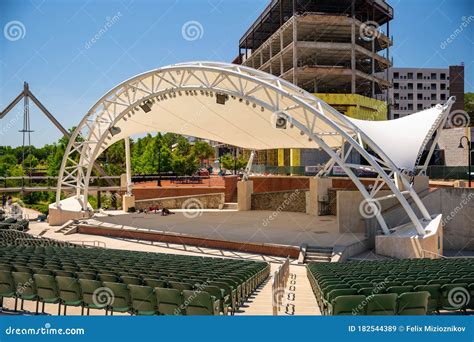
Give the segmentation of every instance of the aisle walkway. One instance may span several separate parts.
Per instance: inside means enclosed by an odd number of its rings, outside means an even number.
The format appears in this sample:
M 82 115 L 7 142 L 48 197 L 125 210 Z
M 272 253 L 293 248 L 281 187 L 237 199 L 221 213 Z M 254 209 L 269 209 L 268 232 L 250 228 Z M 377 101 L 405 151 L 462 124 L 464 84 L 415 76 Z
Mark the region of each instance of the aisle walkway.
M 306 275 L 306 266 L 293 264 L 290 267 L 290 275 L 283 296 L 283 303 L 277 315 L 321 315 L 309 282 Z M 257 290 L 248 303 L 245 303 L 235 315 L 272 315 L 272 300 L 273 296 L 272 291 L 272 277 L 270 277 L 261 288 Z M 278 268 L 279 264 L 272 264 L 272 274 Z

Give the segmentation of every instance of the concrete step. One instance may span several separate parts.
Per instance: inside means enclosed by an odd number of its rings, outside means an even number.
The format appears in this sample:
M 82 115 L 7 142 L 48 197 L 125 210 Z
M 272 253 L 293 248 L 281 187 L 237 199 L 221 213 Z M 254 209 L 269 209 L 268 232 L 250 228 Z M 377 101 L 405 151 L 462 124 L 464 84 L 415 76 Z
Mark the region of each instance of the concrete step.
M 328 247 L 312 246 L 308 246 L 306 249 L 307 252 L 327 253 L 331 253 L 332 254 L 333 249 L 332 247 Z
M 308 246 L 306 249 L 305 259 L 304 260 L 306 263 L 311 262 L 330 262 L 331 260 L 333 248 L 332 247 L 314 246 Z
M 238 209 L 238 204 L 235 202 L 226 202 L 228 203 L 224 203 L 223 209 L 227 209 L 236 210 Z
M 323 257 L 331 257 L 332 255 L 332 253 L 322 252 L 307 252 L 306 256 Z
M 306 263 L 311 262 L 328 262 L 332 259 L 331 258 L 330 256 L 325 257 L 321 256 L 313 256 L 309 255 L 311 256 L 307 256 L 305 260 Z

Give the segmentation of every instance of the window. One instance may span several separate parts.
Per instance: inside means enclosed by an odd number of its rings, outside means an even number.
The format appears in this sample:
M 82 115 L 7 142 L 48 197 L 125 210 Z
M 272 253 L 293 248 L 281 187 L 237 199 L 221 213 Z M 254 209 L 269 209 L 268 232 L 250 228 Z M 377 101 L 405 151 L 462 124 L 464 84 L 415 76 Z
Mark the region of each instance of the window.
M 417 88 L 418 90 L 422 90 L 423 88 L 423 84 L 421 83 L 417 83 Z
M 397 103 L 394 104 L 394 109 L 397 110 L 399 110 L 399 104 Z
M 446 78 L 446 74 L 445 73 L 441 73 L 440 75 L 440 79 L 443 80 L 447 79 Z
M 430 89 L 432 90 L 436 90 L 437 88 L 437 87 L 436 83 L 431 83 L 431 85 Z
M 408 78 L 409 79 L 413 79 L 413 74 L 414 73 L 410 72 L 407 74 Z
M 446 100 L 446 94 L 442 93 L 444 94 L 440 94 L 440 100 Z
M 408 100 L 413 100 L 413 93 L 409 93 L 408 96 Z
M 398 101 L 399 97 L 399 93 L 394 93 L 394 99 L 397 99 Z
M 394 119 L 398 119 L 400 116 L 400 114 L 394 114 Z
M 417 96 L 417 100 L 422 100 L 423 98 L 422 94 L 420 93 L 418 93 Z
M 395 79 L 399 79 L 399 72 L 394 72 L 393 77 Z
M 430 99 L 432 100 L 436 100 L 436 94 L 434 93 L 432 93 Z
M 414 104 L 410 103 L 408 105 L 408 110 L 413 110 L 413 105 Z
M 408 83 L 407 86 L 409 90 L 412 90 L 413 88 L 413 83 Z
M 423 109 L 423 105 L 420 103 L 418 103 L 417 106 L 417 110 L 422 110 Z
M 417 79 L 423 79 L 423 74 L 421 73 L 417 73 Z
M 432 80 L 436 80 L 437 78 L 436 73 L 431 73 L 431 78 Z
M 446 84 L 445 83 L 441 83 L 440 85 L 440 89 L 442 90 L 446 90 Z
M 394 83 L 394 89 L 399 89 L 399 83 Z

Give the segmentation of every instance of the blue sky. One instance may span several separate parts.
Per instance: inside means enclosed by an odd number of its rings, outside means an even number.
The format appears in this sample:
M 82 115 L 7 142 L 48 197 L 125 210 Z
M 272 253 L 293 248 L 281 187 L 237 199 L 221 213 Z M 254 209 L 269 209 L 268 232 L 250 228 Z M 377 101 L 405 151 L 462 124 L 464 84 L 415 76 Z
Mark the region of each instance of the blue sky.
M 268 0 L 73 0 L 0 0 L 0 106 L 2 110 L 21 90 L 23 81 L 29 82 L 32 91 L 66 128 L 76 125 L 91 106 L 106 92 L 117 84 L 139 73 L 162 66 L 182 61 L 201 60 L 231 61 L 238 54 L 238 40 L 253 21 L 267 4 Z M 460 27 L 463 21 L 474 15 L 474 0 L 388 0 L 395 10 L 395 18 L 391 23 L 391 33 L 394 39 L 394 46 L 391 50 L 395 66 L 420 67 L 443 67 L 464 62 L 466 69 L 466 91 L 474 91 L 474 18 L 444 49 L 440 46 Z M 22 105 L 0 121 L 0 145 L 21 145 Z M 31 109 L 32 144 L 39 145 L 56 141 L 61 135 L 36 109 Z M 191 41 L 184 38 L 182 32 L 183 24 L 196 20 L 202 27 L 202 37 Z M 21 38 L 16 40 L 15 31 L 5 32 L 13 20 L 23 25 Z

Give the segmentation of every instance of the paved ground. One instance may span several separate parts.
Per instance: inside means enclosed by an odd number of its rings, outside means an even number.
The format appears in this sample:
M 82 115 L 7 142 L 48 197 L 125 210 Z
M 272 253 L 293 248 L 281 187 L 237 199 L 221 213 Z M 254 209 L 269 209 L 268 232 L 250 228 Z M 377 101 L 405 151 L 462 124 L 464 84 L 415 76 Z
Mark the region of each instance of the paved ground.
M 254 211 L 216 210 L 187 211 L 183 210 L 172 210 L 177 214 L 164 217 L 158 214 L 145 214 L 141 213 L 125 214 L 121 212 L 111 212 L 111 216 L 96 217 L 96 220 L 106 223 L 122 226 L 129 226 L 154 230 L 162 232 L 169 232 L 211 239 L 246 242 L 278 244 L 298 247 L 305 243 L 310 245 L 321 246 L 347 245 L 364 238 L 363 234 L 338 233 L 335 216 L 312 216 L 302 213 L 286 212 Z

